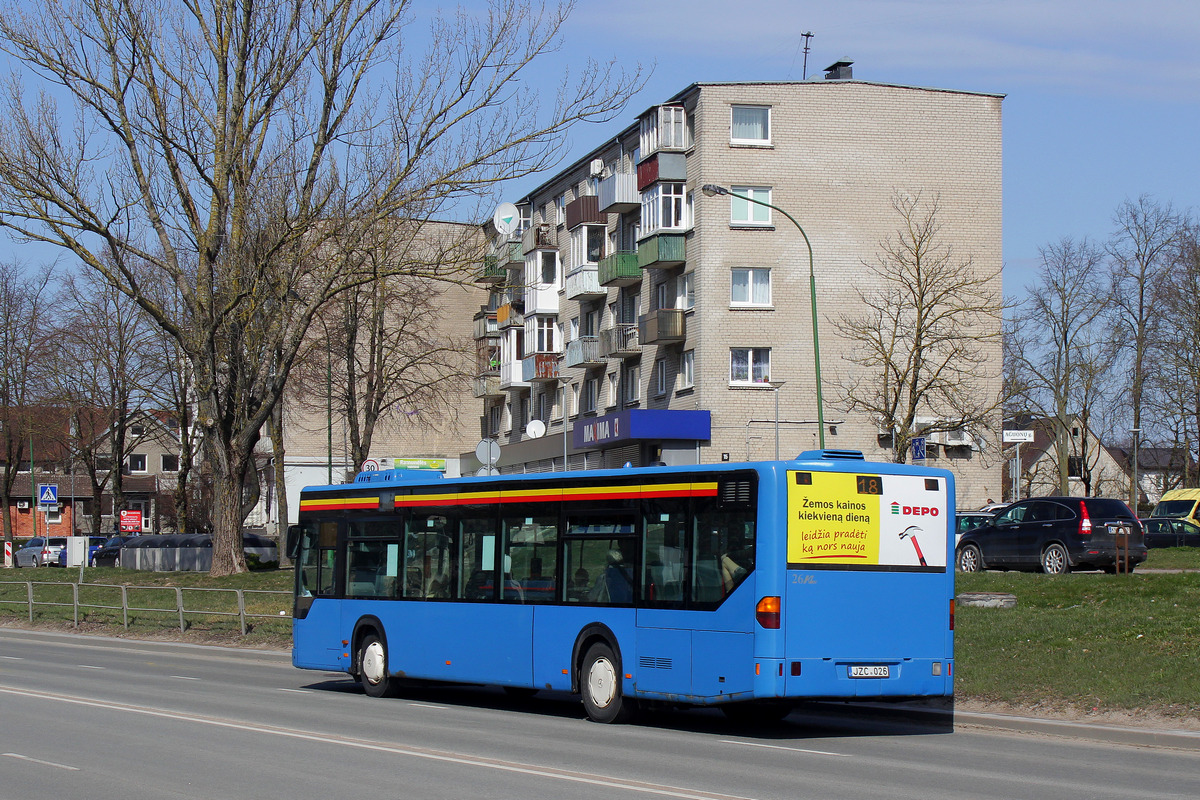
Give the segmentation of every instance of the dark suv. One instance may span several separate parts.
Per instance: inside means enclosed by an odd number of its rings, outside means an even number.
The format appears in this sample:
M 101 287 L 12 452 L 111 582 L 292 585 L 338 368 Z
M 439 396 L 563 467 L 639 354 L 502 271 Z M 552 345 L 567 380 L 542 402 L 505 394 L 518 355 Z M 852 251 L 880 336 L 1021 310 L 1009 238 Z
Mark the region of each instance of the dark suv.
M 1142 526 L 1126 504 L 1118 500 L 1098 498 L 1046 497 L 1019 501 L 1000 512 L 991 524 L 965 532 L 957 545 L 956 564 L 960 571 L 972 572 L 990 568 L 1040 570 L 1050 574 L 1063 574 L 1074 568 L 1116 571 L 1118 542 L 1127 540 L 1129 569 L 1145 560 L 1146 552 Z

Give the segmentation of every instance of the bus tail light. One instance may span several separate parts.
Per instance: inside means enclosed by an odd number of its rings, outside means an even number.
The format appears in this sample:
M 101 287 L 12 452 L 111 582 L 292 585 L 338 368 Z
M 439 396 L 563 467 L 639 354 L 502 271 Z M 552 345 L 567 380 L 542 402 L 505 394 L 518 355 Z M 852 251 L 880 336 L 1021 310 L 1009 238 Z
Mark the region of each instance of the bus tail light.
M 777 596 L 768 596 L 760 599 L 756 607 L 756 620 L 764 629 L 779 629 L 781 621 L 781 599 Z

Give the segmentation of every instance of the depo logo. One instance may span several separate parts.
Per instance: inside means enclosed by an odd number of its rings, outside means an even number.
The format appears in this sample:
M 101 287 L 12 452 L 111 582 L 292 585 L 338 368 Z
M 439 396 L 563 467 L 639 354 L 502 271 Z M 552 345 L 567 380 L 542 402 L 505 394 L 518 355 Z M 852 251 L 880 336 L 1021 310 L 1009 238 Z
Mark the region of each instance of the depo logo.
M 891 512 L 893 515 L 908 516 L 938 516 L 940 511 L 937 507 L 926 507 L 902 505 L 897 502 L 891 502 Z

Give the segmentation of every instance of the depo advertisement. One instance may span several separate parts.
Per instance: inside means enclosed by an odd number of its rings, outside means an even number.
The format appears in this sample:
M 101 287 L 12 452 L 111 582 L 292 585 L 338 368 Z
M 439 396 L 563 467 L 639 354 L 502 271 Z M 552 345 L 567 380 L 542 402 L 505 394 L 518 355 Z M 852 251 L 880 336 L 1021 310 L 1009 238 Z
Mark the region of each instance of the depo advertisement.
M 791 569 L 818 569 L 822 568 L 944 572 L 947 566 L 947 495 L 945 479 L 916 476 L 813 472 L 788 473 L 788 564 Z

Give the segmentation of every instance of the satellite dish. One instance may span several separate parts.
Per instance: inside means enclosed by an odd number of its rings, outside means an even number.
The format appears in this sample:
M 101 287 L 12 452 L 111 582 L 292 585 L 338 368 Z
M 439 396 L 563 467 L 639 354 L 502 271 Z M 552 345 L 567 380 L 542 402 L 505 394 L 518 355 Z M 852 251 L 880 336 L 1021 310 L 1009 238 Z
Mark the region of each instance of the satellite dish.
M 475 449 L 476 458 L 484 465 L 493 466 L 497 463 L 500 455 L 500 448 L 497 442 L 491 439 L 482 439 Z
M 499 233 L 506 236 L 513 233 L 518 227 L 520 220 L 520 216 L 519 211 L 515 205 L 511 203 L 506 202 L 500 204 L 496 209 L 493 216 L 493 225 Z
M 546 428 L 545 423 L 541 420 L 536 419 L 529 422 L 526 427 L 526 433 L 530 438 L 535 439 L 543 437 L 546 432 Z

